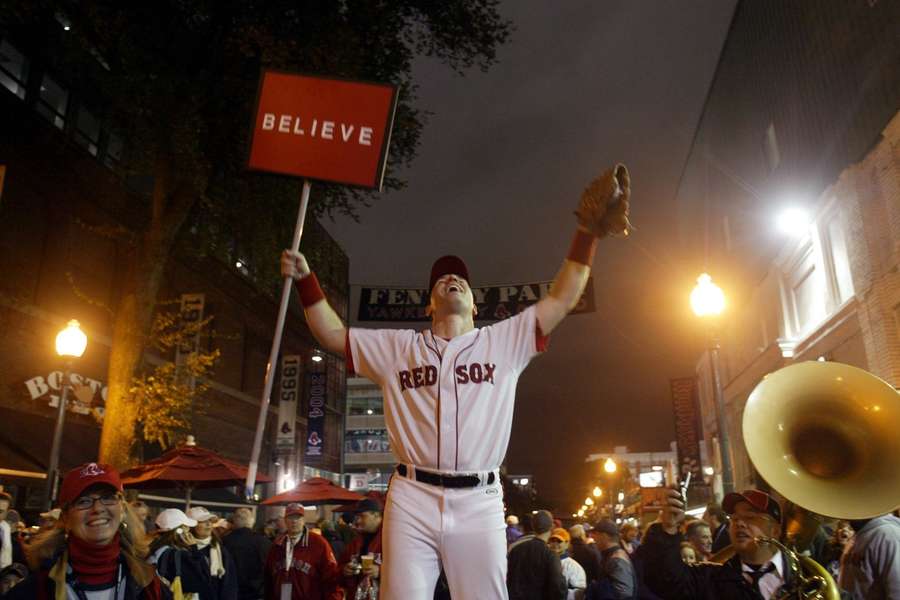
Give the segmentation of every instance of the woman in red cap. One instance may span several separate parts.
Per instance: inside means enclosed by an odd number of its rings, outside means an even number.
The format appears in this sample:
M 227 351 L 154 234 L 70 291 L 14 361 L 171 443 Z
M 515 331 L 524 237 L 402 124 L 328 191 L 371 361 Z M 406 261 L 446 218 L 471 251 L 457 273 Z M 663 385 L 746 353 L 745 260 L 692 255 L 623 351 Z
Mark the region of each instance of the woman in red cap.
M 28 579 L 12 589 L 4 599 L 52 600 L 70 598 L 153 600 L 164 598 L 160 582 L 153 567 L 145 562 L 148 552 L 148 545 L 143 527 L 124 499 L 121 482 L 117 470 L 106 464 L 87 463 L 69 472 L 64 478 L 58 499 L 62 510 L 61 517 L 54 528 L 39 534 L 31 543 L 27 552 L 32 572 Z

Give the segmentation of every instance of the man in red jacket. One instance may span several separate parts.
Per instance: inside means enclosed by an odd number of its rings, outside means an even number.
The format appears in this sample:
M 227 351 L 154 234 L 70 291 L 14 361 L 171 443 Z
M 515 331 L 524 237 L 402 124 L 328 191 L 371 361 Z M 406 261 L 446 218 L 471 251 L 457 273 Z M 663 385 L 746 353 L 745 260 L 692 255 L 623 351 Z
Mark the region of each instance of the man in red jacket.
M 285 515 L 286 533 L 275 540 L 267 556 L 265 571 L 265 588 L 267 600 L 342 600 L 343 592 L 339 585 L 339 573 L 337 563 L 330 546 L 323 537 L 309 530 L 305 525 L 303 505 L 291 504 L 286 507 Z
M 382 518 L 383 508 L 377 500 L 370 498 L 365 498 L 356 505 L 353 525 L 356 530 L 357 534 L 346 547 L 339 564 L 342 576 L 342 583 L 347 592 L 347 598 L 353 600 L 356 596 L 356 590 L 365 581 L 366 585 L 379 580 L 382 561 Z M 372 555 L 371 565 L 364 566 L 361 556 Z

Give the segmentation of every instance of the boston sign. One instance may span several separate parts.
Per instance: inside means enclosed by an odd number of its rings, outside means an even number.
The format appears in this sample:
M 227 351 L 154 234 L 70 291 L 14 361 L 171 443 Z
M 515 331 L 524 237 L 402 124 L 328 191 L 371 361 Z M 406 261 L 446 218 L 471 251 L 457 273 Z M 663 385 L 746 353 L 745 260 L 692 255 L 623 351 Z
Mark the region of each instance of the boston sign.
M 68 410 L 75 413 L 87 415 L 89 414 L 99 421 L 103 418 L 108 388 L 102 382 L 74 373 L 70 373 L 69 380 L 69 391 L 67 397 Z M 46 398 L 49 406 L 58 408 L 62 381 L 64 376 L 62 371 L 54 371 L 45 376 L 36 376 L 24 382 L 27 390 L 32 400 L 40 400 Z

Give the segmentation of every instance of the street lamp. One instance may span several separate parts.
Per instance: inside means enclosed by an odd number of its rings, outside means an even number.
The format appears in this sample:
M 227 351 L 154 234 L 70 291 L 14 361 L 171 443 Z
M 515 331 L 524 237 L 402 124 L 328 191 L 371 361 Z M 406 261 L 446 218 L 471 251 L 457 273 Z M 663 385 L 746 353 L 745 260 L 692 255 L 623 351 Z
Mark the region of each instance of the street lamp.
M 56 487 L 58 479 L 58 468 L 60 449 L 64 424 L 71 365 L 73 360 L 82 357 L 87 344 L 87 337 L 81 329 L 78 321 L 73 319 L 69 321 L 65 329 L 61 330 L 56 337 L 56 350 L 58 355 L 65 359 L 65 369 L 61 385 L 61 390 L 48 470 L 44 506 L 46 510 L 51 510 L 56 494 Z
M 604 471 L 609 474 L 612 474 L 616 472 L 617 468 L 615 461 L 611 458 L 607 458 L 604 464 Z
M 585 505 L 589 507 L 592 506 L 593 506 L 594 502 L 592 498 L 588 497 L 587 497 L 584 502 Z
M 786 209 L 778 215 L 776 223 L 778 230 L 784 234 L 796 237 L 801 237 L 810 231 L 810 220 L 808 214 L 803 209 L 796 207 L 791 207 Z
M 697 280 L 697 284 L 691 293 L 690 298 L 691 307 L 696 315 L 700 317 L 705 317 L 710 316 L 715 317 L 719 316 L 725 307 L 725 297 L 723 291 L 715 284 L 707 273 L 702 273 Z
M 720 348 L 714 326 L 710 326 L 710 346 L 709 350 L 717 417 L 717 427 L 719 431 L 719 440 L 722 468 L 723 492 L 727 494 L 733 491 L 734 487 L 730 453 L 730 447 L 724 403 L 724 397 L 719 362 L 719 352 Z M 725 297 L 723 291 L 715 284 L 707 273 L 703 273 L 698 277 L 697 284 L 690 296 L 690 301 L 693 311 L 698 317 L 714 319 L 720 315 L 725 308 Z
M 594 497 L 598 498 L 602 496 L 602 490 L 599 486 L 595 486 L 593 489 L 592 493 Z

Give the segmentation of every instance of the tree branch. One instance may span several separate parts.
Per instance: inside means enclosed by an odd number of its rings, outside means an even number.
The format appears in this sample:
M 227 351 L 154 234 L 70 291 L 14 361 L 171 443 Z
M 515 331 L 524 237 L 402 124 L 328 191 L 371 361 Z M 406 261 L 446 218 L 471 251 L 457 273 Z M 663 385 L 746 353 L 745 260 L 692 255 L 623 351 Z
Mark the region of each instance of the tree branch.
M 74 280 L 74 276 L 70 271 L 66 271 L 65 275 L 72 288 L 74 294 L 81 300 L 93 306 L 95 306 L 105 311 L 112 317 L 114 317 L 114 310 L 106 304 L 98 300 L 91 298 L 80 290 Z

